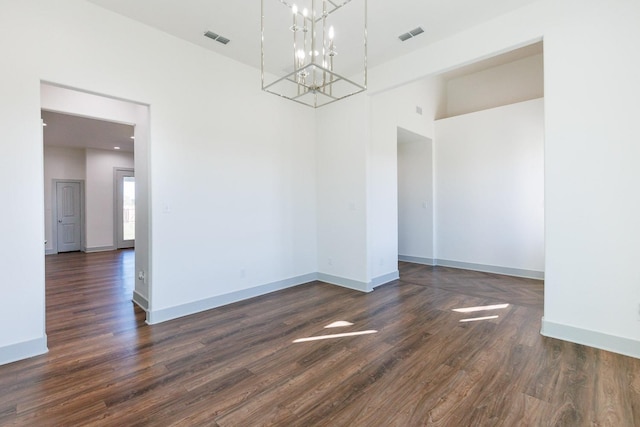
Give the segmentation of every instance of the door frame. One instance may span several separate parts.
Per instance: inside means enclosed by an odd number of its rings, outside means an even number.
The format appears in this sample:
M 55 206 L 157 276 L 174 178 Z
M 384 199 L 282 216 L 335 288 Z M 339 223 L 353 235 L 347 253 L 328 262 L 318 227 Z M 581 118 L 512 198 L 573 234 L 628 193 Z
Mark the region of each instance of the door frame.
M 40 80 L 40 109 L 125 124 L 134 125 L 134 156 L 136 175 L 136 212 L 137 218 L 134 280 L 135 286 L 132 297 L 133 302 L 146 312 L 148 323 L 153 309 L 153 275 L 151 235 L 151 219 L 150 186 L 151 182 L 150 141 L 150 104 L 121 97 L 105 94 L 89 88 L 78 88 L 59 82 Z M 39 123 L 38 127 L 42 135 L 42 127 Z M 42 310 L 46 318 L 46 306 Z M 40 154 L 42 160 L 42 150 Z
M 113 229 L 114 233 L 114 245 L 115 249 L 128 248 L 135 247 L 135 238 L 134 241 L 133 246 L 121 246 L 119 236 L 120 223 L 119 196 L 119 185 L 120 183 L 118 177 L 119 172 L 131 173 L 132 176 L 135 177 L 135 168 L 113 167 L 114 185 L 113 200 L 114 208 L 114 225 Z
M 86 235 L 85 212 L 85 180 L 63 179 L 52 179 L 52 228 L 51 236 L 52 242 L 52 249 L 46 254 L 58 254 L 58 238 L 57 234 L 58 212 L 57 183 L 80 183 L 80 219 L 81 225 L 80 229 L 81 239 L 81 251 L 86 253 Z

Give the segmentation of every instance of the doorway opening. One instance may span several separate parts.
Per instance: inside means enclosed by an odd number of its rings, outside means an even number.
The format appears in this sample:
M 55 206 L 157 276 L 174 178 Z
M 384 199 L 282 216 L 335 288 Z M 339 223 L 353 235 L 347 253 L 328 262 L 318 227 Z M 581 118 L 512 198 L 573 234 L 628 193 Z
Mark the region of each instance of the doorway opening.
M 114 220 L 115 228 L 114 227 L 115 234 L 114 239 L 117 249 L 135 248 L 135 173 L 133 169 L 114 168 L 114 192 L 115 198 L 114 202 L 115 210 Z
M 148 176 L 149 106 L 43 82 L 41 86 L 41 104 L 43 123 L 43 137 L 45 192 L 50 191 L 52 195 L 45 195 L 46 241 L 46 254 L 58 254 L 58 233 L 56 229 L 60 219 L 58 213 L 61 209 L 58 198 L 66 210 L 68 202 L 59 198 L 71 194 L 70 200 L 76 200 L 73 188 L 62 187 L 64 182 L 79 182 L 81 193 L 81 216 L 79 228 L 66 227 L 69 237 L 75 237 L 77 229 L 81 238 L 79 251 L 88 253 L 101 252 L 116 254 L 118 250 L 128 250 L 128 255 L 123 256 L 128 268 L 121 270 L 125 274 L 129 298 L 146 312 L 150 309 L 150 274 Z
M 434 235 L 433 231 L 434 223 L 433 194 L 433 145 L 431 139 L 400 127 L 397 129 L 398 189 L 398 260 L 429 265 L 434 265 Z

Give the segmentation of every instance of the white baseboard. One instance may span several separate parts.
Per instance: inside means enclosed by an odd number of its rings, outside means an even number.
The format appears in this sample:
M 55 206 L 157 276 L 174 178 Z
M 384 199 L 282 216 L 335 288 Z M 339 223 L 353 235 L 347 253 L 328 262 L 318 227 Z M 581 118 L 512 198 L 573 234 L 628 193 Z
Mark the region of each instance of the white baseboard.
M 58 254 L 58 253 L 56 249 L 45 249 L 45 256 L 48 255 L 54 255 Z
M 440 259 L 435 259 L 418 257 L 403 255 L 398 255 L 398 260 L 400 261 L 425 265 L 434 266 L 440 266 L 463 269 L 519 277 L 544 280 L 544 271 L 539 271 L 522 269 L 489 265 L 471 263 Z
M 149 304 L 148 299 L 136 291 L 134 289 L 132 297 L 132 301 L 146 312 L 148 312 L 149 308 Z
M 436 264 L 436 260 L 430 258 L 426 258 L 410 256 L 402 255 L 398 255 L 398 260 L 400 261 L 418 264 L 426 265 L 431 266 L 435 266 Z
M 622 337 L 607 334 L 600 332 L 589 330 L 545 320 L 543 316 L 542 321 L 541 335 L 545 336 L 584 345 L 640 359 L 640 341 Z
M 45 335 L 42 337 L 37 339 L 19 343 L 3 347 L 0 347 L 0 365 L 2 365 L 44 354 L 48 352 L 47 343 L 47 336 Z
M 85 250 L 86 253 L 105 252 L 108 251 L 112 251 L 116 250 L 116 247 L 112 245 L 113 246 L 105 246 L 91 247 L 87 247 Z
M 317 274 L 312 273 L 305 275 L 296 277 L 275 282 L 218 296 L 181 305 L 154 311 L 152 310 L 147 310 L 147 324 L 155 324 L 208 310 L 236 302 L 296 286 L 317 280 Z
M 397 270 L 390 273 L 374 278 L 368 283 L 322 273 L 317 274 L 317 280 L 331 284 L 355 290 L 363 292 L 370 292 L 377 287 L 395 280 L 399 279 L 399 271 Z
M 529 270 L 514 268 L 488 265 L 446 260 L 440 259 L 436 259 L 434 265 L 455 268 L 492 273 L 511 276 L 527 278 L 533 279 L 544 280 L 544 272 L 542 271 Z
M 371 290 L 377 287 L 393 281 L 399 279 L 399 270 L 396 270 L 392 272 L 372 279 L 370 283 Z
M 368 283 L 355 280 L 327 274 L 323 273 L 317 273 L 317 280 L 327 283 L 363 292 L 370 292 L 374 289 Z
M 133 301 L 147 312 L 147 324 L 155 324 L 204 311 L 247 299 L 311 282 L 316 280 L 364 292 L 371 292 L 374 288 L 399 278 L 399 271 L 394 272 L 378 277 L 367 283 L 320 273 L 312 273 L 259 286 L 181 305 L 154 311 L 149 309 L 148 300 L 141 295 L 134 292 Z

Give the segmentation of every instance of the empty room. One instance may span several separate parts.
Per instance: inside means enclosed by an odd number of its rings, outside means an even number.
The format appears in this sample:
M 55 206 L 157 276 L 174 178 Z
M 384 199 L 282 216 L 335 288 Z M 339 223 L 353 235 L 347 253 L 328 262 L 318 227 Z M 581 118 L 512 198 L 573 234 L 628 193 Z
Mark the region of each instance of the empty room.
M 545 426 L 640 426 L 640 271 L 634 266 L 640 235 L 640 174 L 636 124 L 640 111 L 640 2 L 631 0 L 338 1 L 323 0 L 228 2 L 128 0 L 0 0 L 0 128 L 2 132 L 0 237 L 0 425 L 417 426 Z M 81 137 L 70 131 L 54 145 L 46 145 L 59 115 L 122 126 L 130 135 L 128 154 L 114 154 L 115 141 L 96 149 L 97 130 Z M 81 192 L 75 246 L 61 247 L 57 192 L 64 182 Z M 128 238 L 119 235 L 117 191 L 118 170 L 136 175 Z M 123 242 L 135 238 L 135 250 Z

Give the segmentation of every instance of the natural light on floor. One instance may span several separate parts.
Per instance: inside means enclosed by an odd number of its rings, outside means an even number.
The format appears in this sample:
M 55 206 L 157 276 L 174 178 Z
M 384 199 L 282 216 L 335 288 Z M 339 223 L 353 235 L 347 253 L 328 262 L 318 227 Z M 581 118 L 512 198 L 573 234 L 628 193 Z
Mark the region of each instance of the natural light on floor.
M 488 311 L 504 309 L 510 306 L 507 302 L 503 304 L 498 304 L 482 306 L 468 307 L 452 309 L 452 311 L 459 313 L 474 313 L 482 311 Z M 492 315 L 490 316 L 485 316 L 472 318 L 468 318 L 459 320 L 459 322 L 463 323 L 470 322 L 495 319 L 499 318 L 499 315 Z
M 350 332 L 346 333 L 332 334 L 319 336 L 304 338 L 297 339 L 292 342 L 299 343 L 313 341 L 345 337 L 355 336 L 362 335 L 373 334 L 379 332 L 376 330 L 364 330 L 366 331 Z
M 376 330 L 366 330 L 364 331 L 348 332 L 344 333 L 330 334 L 318 336 L 297 339 L 292 342 L 294 343 L 298 343 L 314 341 L 330 339 L 363 335 L 373 334 L 379 332 Z M 325 329 L 330 328 L 337 328 L 344 327 L 353 326 L 354 324 L 350 322 L 341 320 L 329 324 L 324 327 Z
M 461 319 L 459 322 L 463 323 L 470 322 L 480 321 L 485 320 L 489 320 L 499 318 L 498 314 L 493 316 L 489 316 L 473 318 Z
M 496 304 L 498 305 L 493 305 L 481 306 L 462 308 L 454 309 L 451 311 L 462 313 L 468 313 L 480 311 L 493 310 L 508 308 L 509 304 Z
M 325 330 L 327 328 L 335 328 L 342 327 L 353 326 L 353 323 L 352 323 L 345 321 L 337 321 L 325 326 Z

